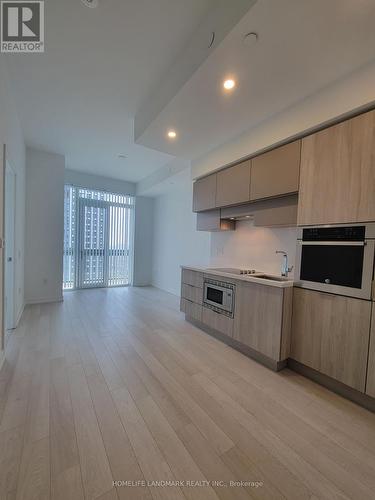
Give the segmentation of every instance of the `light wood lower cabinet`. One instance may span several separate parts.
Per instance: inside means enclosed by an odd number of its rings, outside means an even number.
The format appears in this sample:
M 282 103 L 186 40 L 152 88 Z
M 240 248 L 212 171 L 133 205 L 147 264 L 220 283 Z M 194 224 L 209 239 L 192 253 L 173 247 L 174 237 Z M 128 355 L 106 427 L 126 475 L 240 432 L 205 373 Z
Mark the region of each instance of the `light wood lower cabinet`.
M 233 336 L 233 327 L 234 319 L 222 314 L 220 314 L 210 309 L 203 307 L 202 314 L 202 323 L 212 329 L 231 337 Z
M 203 289 L 183 283 L 182 286 L 181 297 L 198 304 L 202 304 L 203 298 Z
M 276 361 L 285 360 L 289 354 L 290 329 L 291 313 L 292 288 L 280 288 L 252 283 L 242 283 L 237 285 L 236 296 L 236 305 L 234 327 L 234 339 L 248 346 L 262 354 Z
M 369 339 L 371 311 L 371 302 L 362 300 L 295 288 L 293 299 L 292 335 L 291 344 L 291 358 L 347 385 L 361 392 L 365 392 L 366 373 Z
M 182 297 L 181 296 L 180 308 L 181 312 L 185 313 L 188 317 L 197 321 L 201 322 L 202 320 L 202 306 L 201 304 L 197 304 L 186 299 Z
M 203 288 L 203 273 L 201 272 L 188 269 L 182 269 L 182 284 L 185 284 L 200 288 Z
M 375 302 L 372 305 L 372 316 L 370 336 L 369 354 L 367 374 L 366 393 L 368 395 L 375 398 Z

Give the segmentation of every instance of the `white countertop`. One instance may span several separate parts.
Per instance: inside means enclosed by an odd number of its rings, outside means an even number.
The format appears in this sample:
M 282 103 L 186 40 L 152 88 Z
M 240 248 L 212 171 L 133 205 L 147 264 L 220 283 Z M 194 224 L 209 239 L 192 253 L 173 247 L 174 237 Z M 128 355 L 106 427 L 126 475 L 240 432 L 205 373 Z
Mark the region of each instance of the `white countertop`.
M 200 272 L 204 273 L 206 275 L 219 276 L 224 278 L 228 278 L 232 280 L 251 282 L 274 287 L 280 288 L 284 288 L 293 287 L 294 281 L 290 279 L 274 275 L 267 273 L 260 272 L 256 274 L 252 275 L 245 275 L 231 273 L 222 271 L 217 268 L 206 268 L 194 266 L 181 266 L 182 270 L 183 269 Z M 273 276 L 282 280 L 283 281 L 275 281 L 268 279 L 257 277 L 257 274 L 266 274 L 271 277 Z

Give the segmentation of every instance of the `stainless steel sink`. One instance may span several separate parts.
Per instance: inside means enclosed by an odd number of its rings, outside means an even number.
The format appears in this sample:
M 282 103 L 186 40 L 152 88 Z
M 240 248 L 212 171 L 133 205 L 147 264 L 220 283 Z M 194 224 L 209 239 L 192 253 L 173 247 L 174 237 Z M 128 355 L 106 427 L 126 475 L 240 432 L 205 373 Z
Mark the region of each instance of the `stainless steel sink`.
M 263 274 L 257 274 L 253 276 L 255 278 L 259 278 L 273 281 L 282 282 L 286 281 L 290 281 L 289 279 L 285 277 L 281 277 L 269 275 Z

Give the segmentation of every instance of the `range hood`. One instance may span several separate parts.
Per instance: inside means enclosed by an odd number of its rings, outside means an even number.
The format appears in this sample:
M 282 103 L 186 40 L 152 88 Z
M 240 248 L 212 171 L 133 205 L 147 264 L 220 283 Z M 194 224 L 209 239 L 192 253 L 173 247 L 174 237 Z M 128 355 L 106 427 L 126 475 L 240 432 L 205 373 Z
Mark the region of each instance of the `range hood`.
M 221 210 L 220 218 L 224 220 L 234 220 L 239 221 L 250 220 L 254 220 L 254 226 L 273 227 L 289 227 L 296 226 L 297 222 L 297 215 L 298 195 L 294 194 L 292 195 L 253 202 L 247 204 L 223 208 Z

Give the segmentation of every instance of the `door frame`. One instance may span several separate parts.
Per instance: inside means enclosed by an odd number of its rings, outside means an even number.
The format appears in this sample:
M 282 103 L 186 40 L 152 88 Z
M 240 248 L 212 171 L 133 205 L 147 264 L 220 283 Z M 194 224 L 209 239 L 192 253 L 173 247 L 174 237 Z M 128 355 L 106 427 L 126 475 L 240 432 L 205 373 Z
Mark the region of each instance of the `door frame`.
M 106 238 L 103 251 L 104 255 L 103 262 L 103 282 L 99 284 L 88 284 L 84 285 L 84 280 L 83 276 L 84 270 L 83 261 L 84 259 L 83 250 L 85 234 L 85 226 L 84 222 L 85 212 L 84 210 L 85 206 L 102 209 L 105 209 L 105 227 L 107 231 L 109 216 L 109 208 L 108 203 L 100 200 L 92 200 L 88 198 L 78 198 L 77 205 L 77 217 L 78 223 L 77 227 L 76 250 L 77 260 L 79 261 L 78 270 L 75 275 L 75 289 L 103 288 L 107 287 L 108 277 L 108 265 L 107 260 L 108 242 Z
M 15 256 L 16 254 L 16 217 L 17 195 L 17 175 L 15 169 L 13 168 L 8 156 L 5 154 L 4 175 L 4 229 L 3 229 L 5 241 L 3 260 L 4 272 L 4 293 L 3 297 L 4 333 L 9 330 L 16 329 L 16 297 L 15 274 L 16 268 L 15 264 L 16 260 Z M 6 180 L 7 173 L 13 176 L 13 191 L 12 195 L 13 199 L 13 214 L 11 223 L 13 224 L 13 269 L 12 274 L 13 286 L 11 291 L 12 301 L 11 320 L 11 324 L 9 328 L 7 328 L 7 319 L 6 315 L 7 313 L 5 305 L 6 297 L 6 279 L 7 275 L 6 268 L 7 264 L 6 259 L 6 246 L 7 244 L 6 231 L 7 213 L 6 215 L 7 203 Z

